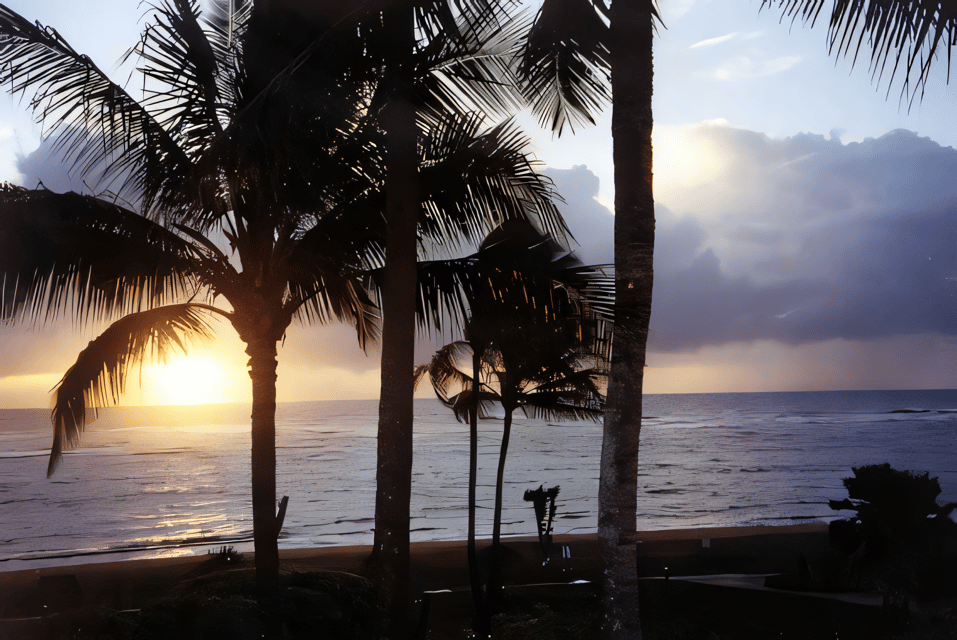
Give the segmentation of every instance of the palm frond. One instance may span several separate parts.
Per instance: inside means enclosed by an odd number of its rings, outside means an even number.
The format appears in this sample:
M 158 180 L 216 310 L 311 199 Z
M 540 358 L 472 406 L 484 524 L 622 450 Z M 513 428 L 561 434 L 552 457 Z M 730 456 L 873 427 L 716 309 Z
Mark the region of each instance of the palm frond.
M 493 316 L 506 308 L 525 307 L 530 297 L 541 297 L 540 312 L 555 311 L 556 296 L 561 292 L 564 303 L 575 306 L 579 315 L 590 320 L 586 328 L 592 335 L 607 336 L 614 318 L 614 269 L 610 266 L 585 266 L 553 240 L 523 220 L 511 220 L 493 230 L 485 239 L 476 253 L 461 258 L 420 262 L 418 268 L 418 286 L 416 306 L 420 328 L 431 330 L 462 328 L 464 320 L 475 313 L 478 307 Z M 371 272 L 377 284 L 381 281 L 380 269 Z
M 417 27 L 427 42 L 452 35 L 458 40 L 462 40 L 475 33 L 480 33 L 490 28 L 508 21 L 512 8 L 519 4 L 514 0 L 427 0 L 415 3 L 414 9 Z
M 192 293 L 198 264 L 196 251 L 190 243 L 154 222 L 115 204 L 73 193 L 59 194 L 43 190 L 32 191 L 8 185 L 0 189 L 0 315 L 4 319 L 24 317 L 40 320 L 56 318 L 61 312 L 69 311 L 80 320 L 96 321 L 170 302 Z
M 527 38 L 519 66 L 519 73 L 526 86 L 526 94 L 542 124 L 561 135 L 566 123 L 573 131 L 575 123 L 594 123 L 593 114 L 598 112 L 611 101 L 609 43 L 609 27 L 596 11 L 591 0 L 544 0 Z
M 527 220 L 544 232 L 562 241 L 570 234 L 554 203 L 559 198 L 550 180 L 537 172 L 525 151 L 529 141 L 511 120 L 482 131 L 480 116 L 450 114 L 431 123 L 422 141 L 420 183 L 424 219 L 419 223 L 422 233 L 438 242 L 455 246 L 462 241 L 477 243 L 494 228 L 510 220 Z
M 828 38 L 830 52 L 837 56 L 852 56 L 852 64 L 856 63 L 861 49 L 866 43 L 871 49 L 869 67 L 873 79 L 881 83 L 889 64 L 888 93 L 900 68 L 904 70 L 901 97 L 911 94 L 911 103 L 919 92 L 923 95 L 932 65 L 942 47 L 946 49 L 947 78 L 949 82 L 952 49 L 957 42 L 957 5 L 948 0 L 915 0 L 908 2 L 897 0 L 834 0 L 831 9 Z M 825 5 L 824 0 L 762 0 L 762 8 L 776 4 L 781 10 L 783 16 L 814 25 Z
M 598 294 L 597 308 L 601 312 L 613 281 L 591 283 L 606 276 L 602 269 L 582 266 L 576 257 L 526 223 L 514 221 L 491 232 L 475 255 L 462 259 L 432 263 L 420 266 L 420 295 L 431 294 L 431 308 L 463 306 L 466 342 L 451 343 L 438 352 L 427 368 L 438 397 L 455 411 L 467 406 L 461 401 L 471 384 L 467 363 L 473 349 L 482 352 L 480 377 L 482 400 L 498 400 L 508 412 L 521 406 L 528 416 L 561 419 L 597 420 L 605 408 L 601 390 L 608 373 L 611 321 L 599 317 L 587 299 Z M 592 290 L 584 295 L 579 289 L 592 285 Z M 417 376 L 425 376 L 425 369 L 418 369 Z
M 179 147 L 194 159 L 222 129 L 221 118 L 227 119 L 235 105 L 226 102 L 220 92 L 222 72 L 217 54 L 199 23 L 200 12 L 196 0 L 165 0 L 154 8 L 151 22 L 143 32 L 139 44 L 127 53 L 127 57 L 136 56 L 143 65 L 139 69 L 143 75 L 144 106 L 175 139 Z
M 515 75 L 514 62 L 524 34 L 528 27 L 528 21 L 520 16 L 513 18 L 506 13 L 497 16 L 498 3 L 493 3 L 480 14 L 461 14 L 451 27 L 436 33 L 417 57 L 416 90 L 421 109 L 438 113 L 479 111 L 496 118 L 504 117 L 521 109 L 525 103 Z
M 145 185 L 156 190 L 169 174 L 189 164 L 188 157 L 156 120 L 121 87 L 111 81 L 87 56 L 79 54 L 53 29 L 32 23 L 0 4 L 0 82 L 8 84 L 11 94 L 31 95 L 30 105 L 46 134 L 56 137 L 55 149 L 63 153 L 77 175 L 93 179 L 98 184 L 107 184 L 116 179 L 121 180 L 120 194 L 129 199 L 136 199 Z
M 287 304 L 296 318 L 305 324 L 319 323 L 326 324 L 334 321 L 347 323 L 355 326 L 360 347 L 364 349 L 371 345 L 378 344 L 381 337 L 381 317 L 377 307 L 354 274 L 342 274 L 332 269 L 326 269 L 290 279 L 290 299 Z
M 251 20 L 253 5 L 252 0 L 212 0 L 208 3 L 209 11 L 204 15 L 204 20 L 209 30 L 209 40 L 218 61 L 219 72 L 217 79 L 220 94 L 226 104 L 239 104 L 240 100 L 238 89 L 241 84 L 243 47 L 244 36 Z
M 97 417 L 97 409 L 116 404 L 124 392 L 128 375 L 132 367 L 139 365 L 147 358 L 163 362 L 170 352 L 180 351 L 185 354 L 191 341 L 200 338 L 212 338 L 212 329 L 204 318 L 206 311 L 203 307 L 189 304 L 178 304 L 127 315 L 111 325 L 82 351 L 73 365 L 54 388 L 54 406 L 52 412 L 54 434 L 48 469 L 48 477 L 55 471 L 64 450 L 76 446 L 85 427 Z
M 163 208 L 174 212 L 177 220 L 205 231 L 220 223 L 223 217 L 232 212 L 247 219 L 263 219 L 267 210 L 277 226 L 284 219 L 302 221 L 326 216 L 327 210 L 339 208 L 338 216 L 348 212 L 353 201 L 367 196 L 368 191 L 381 187 L 381 134 L 363 120 L 363 104 L 354 87 L 330 87 L 319 95 L 290 80 L 282 89 L 287 92 L 244 103 L 222 134 L 211 140 L 191 170 L 182 174 L 180 183 L 170 190 L 163 202 Z M 309 226 L 296 222 L 299 229 Z
M 438 397 L 445 402 L 462 390 L 471 387 L 472 377 L 463 368 L 471 368 L 472 348 L 469 343 L 462 341 L 455 341 L 444 346 L 434 354 L 430 363 L 424 366 Z M 417 374 L 417 380 L 424 376 L 420 370 Z
M 464 341 L 456 341 L 446 345 L 436 352 L 429 364 L 417 366 L 414 373 L 416 385 L 425 377 L 429 377 L 437 397 L 444 405 L 452 410 L 458 421 L 467 422 L 469 412 L 473 405 L 472 377 L 465 369 L 471 369 L 472 345 Z M 483 384 L 479 394 L 479 415 L 483 417 L 489 415 L 497 397 L 495 393 Z M 483 359 L 483 367 L 487 369 Z
M 520 406 L 524 414 L 531 419 L 562 421 L 570 420 L 600 422 L 604 415 L 604 409 L 570 404 L 561 401 L 560 397 L 543 397 L 535 398 L 536 402 L 532 402 L 527 399 L 540 394 L 529 394 L 523 397 L 524 401 Z

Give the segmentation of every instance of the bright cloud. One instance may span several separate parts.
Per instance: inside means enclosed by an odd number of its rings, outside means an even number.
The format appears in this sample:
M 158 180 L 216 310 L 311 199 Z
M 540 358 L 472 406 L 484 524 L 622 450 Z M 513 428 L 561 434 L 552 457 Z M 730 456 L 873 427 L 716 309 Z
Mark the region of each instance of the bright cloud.
M 738 32 L 732 32 L 727 34 L 700 41 L 694 44 L 690 45 L 689 49 L 693 49 L 697 48 L 706 47 L 722 43 L 737 37 L 741 34 Z
M 760 59 L 760 56 L 752 55 L 741 55 L 731 58 L 712 72 L 712 78 L 721 81 L 728 81 L 749 78 L 757 78 L 770 76 L 793 68 L 801 62 L 803 56 L 786 56 L 765 60 Z

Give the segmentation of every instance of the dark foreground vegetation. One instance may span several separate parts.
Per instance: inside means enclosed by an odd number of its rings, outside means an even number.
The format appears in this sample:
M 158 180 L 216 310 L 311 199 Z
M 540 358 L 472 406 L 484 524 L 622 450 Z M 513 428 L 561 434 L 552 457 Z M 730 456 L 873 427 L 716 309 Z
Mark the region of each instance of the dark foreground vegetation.
M 378 617 L 371 583 L 360 576 L 334 572 L 283 572 L 274 597 L 256 601 L 254 569 L 241 567 L 187 578 L 136 610 L 119 611 L 104 603 L 94 603 L 40 619 L 2 622 L 0 637 L 31 639 L 216 639 L 307 638 L 358 639 L 379 637 Z M 643 635 L 648 640 L 852 639 L 948 639 L 957 637 L 957 604 L 952 599 L 920 603 L 909 622 L 889 624 L 881 607 L 775 591 L 760 591 L 698 584 L 679 580 L 648 579 L 640 581 Z M 492 637 L 503 639 L 569 640 L 597 638 L 600 621 L 600 585 L 586 584 L 512 586 L 506 592 L 503 611 L 492 619 Z M 412 612 L 408 638 L 463 639 L 474 637 L 471 600 L 467 589 L 433 595 L 426 613 L 420 600 Z

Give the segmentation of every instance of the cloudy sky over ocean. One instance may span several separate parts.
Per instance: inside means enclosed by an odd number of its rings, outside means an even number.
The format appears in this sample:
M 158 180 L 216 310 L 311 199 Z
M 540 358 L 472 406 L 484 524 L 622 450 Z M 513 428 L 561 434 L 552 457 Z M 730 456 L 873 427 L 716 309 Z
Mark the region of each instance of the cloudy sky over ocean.
M 647 382 L 649 392 L 931 388 L 953 388 L 957 358 L 957 130 L 952 123 L 955 86 L 946 84 L 946 59 L 940 59 L 922 98 L 900 101 L 902 80 L 876 82 L 863 55 L 857 64 L 827 56 L 826 16 L 812 29 L 782 18 L 779 9 L 760 10 L 759 0 L 661 1 L 664 24 L 656 42 L 655 117 L 655 185 L 657 205 L 656 285 Z M 563 210 L 587 262 L 610 262 L 613 192 L 609 110 L 592 126 L 555 138 L 524 116 L 534 152 L 566 200 Z M 293 327 L 280 354 L 280 400 L 375 397 L 378 389 L 378 355 L 363 356 L 350 329 Z M 47 393 L 99 327 L 75 327 L 63 322 L 42 327 L 0 326 L 0 406 L 47 406 Z M 145 8 L 136 0 L 101 0 L 96 4 L 49 0 L 8 0 L 7 6 L 54 28 L 77 49 L 108 70 L 136 40 Z M 72 187 L 68 176 L 39 149 L 42 133 L 19 98 L 0 97 L 0 179 L 34 187 L 39 182 L 56 191 Z M 249 395 L 242 348 L 229 326 L 221 325 L 217 343 L 201 350 L 195 366 L 208 366 L 211 391 L 224 401 L 244 401 Z M 145 375 L 146 390 L 129 395 L 130 402 L 166 402 L 160 370 Z M 130 70 L 123 67 L 112 77 L 124 83 Z M 429 357 L 429 346 L 422 345 L 420 359 Z

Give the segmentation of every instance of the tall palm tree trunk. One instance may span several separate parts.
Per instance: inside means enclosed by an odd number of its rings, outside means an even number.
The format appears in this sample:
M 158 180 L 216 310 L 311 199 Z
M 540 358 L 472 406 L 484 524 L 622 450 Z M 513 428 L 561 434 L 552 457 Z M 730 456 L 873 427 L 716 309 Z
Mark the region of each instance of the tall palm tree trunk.
M 601 458 L 598 534 L 605 571 L 603 595 L 603 638 L 640 638 L 636 560 L 637 465 L 642 412 L 642 388 L 646 346 L 651 307 L 655 218 L 652 185 L 653 0 L 615 0 L 611 7 L 611 55 L 613 98 L 612 133 L 614 142 L 616 303 L 613 352 Z
M 386 136 L 386 200 L 387 230 L 384 284 L 382 290 L 382 348 L 377 459 L 375 522 L 373 558 L 378 599 L 386 614 L 387 635 L 398 636 L 406 622 L 410 593 L 410 506 L 412 467 L 415 321 L 416 251 L 419 200 L 417 189 L 417 165 L 415 108 L 408 98 L 414 42 L 413 11 L 399 7 L 387 14 L 394 43 L 395 63 L 389 70 L 389 100 L 383 117 Z
M 503 432 L 497 471 L 495 502 L 493 520 L 493 547 L 497 547 L 500 543 L 504 474 L 505 465 L 510 436 L 510 431 L 512 422 L 513 410 L 506 409 L 503 424 Z
M 279 571 L 278 534 L 276 523 L 276 460 L 275 431 L 277 351 L 276 341 L 266 338 L 248 343 L 247 348 L 249 373 L 252 383 L 251 444 L 252 474 L 253 526 L 257 586 L 264 592 L 277 583 Z
M 491 551 L 487 592 L 487 606 L 489 610 L 489 616 L 499 612 L 503 597 L 503 565 L 504 555 L 500 542 L 504 476 L 505 463 L 507 454 L 513 413 L 513 409 L 506 409 L 503 424 L 503 433 L 497 471 L 495 501 L 493 519 L 493 538 Z
M 473 345 L 472 405 L 469 411 L 470 441 L 469 456 L 467 556 L 470 584 L 476 619 L 475 632 L 479 638 L 489 638 L 489 627 L 478 568 L 476 548 L 476 504 L 477 482 L 477 423 L 478 423 L 481 363 L 482 350 Z

